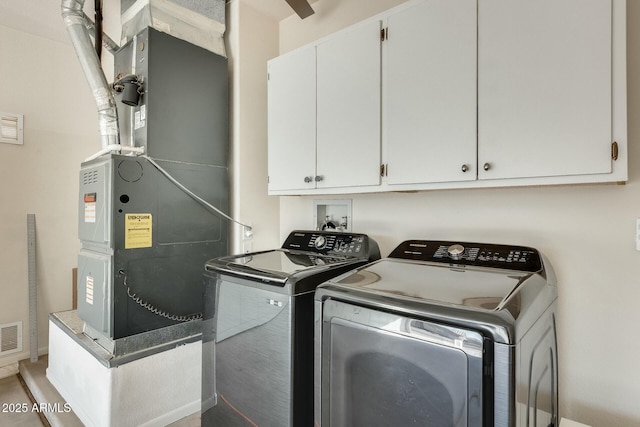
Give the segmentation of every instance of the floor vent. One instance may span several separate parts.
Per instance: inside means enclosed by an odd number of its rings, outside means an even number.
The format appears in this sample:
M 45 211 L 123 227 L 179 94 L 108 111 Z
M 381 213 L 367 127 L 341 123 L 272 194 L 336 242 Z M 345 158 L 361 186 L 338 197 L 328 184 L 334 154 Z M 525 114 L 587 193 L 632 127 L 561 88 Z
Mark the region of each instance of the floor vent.
M 22 351 L 22 321 L 13 323 L 0 325 L 0 357 L 8 354 Z

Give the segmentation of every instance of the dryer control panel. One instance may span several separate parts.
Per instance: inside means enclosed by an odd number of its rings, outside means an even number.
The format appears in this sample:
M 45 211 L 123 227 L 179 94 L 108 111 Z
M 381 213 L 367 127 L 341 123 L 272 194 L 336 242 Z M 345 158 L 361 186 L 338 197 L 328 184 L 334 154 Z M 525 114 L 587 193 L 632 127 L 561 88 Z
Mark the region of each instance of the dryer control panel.
M 409 240 L 402 243 L 390 254 L 388 258 L 396 258 L 450 264 L 464 266 L 468 265 L 473 266 L 533 272 L 539 272 L 542 268 L 542 263 L 539 252 L 534 248 L 519 246 L 441 241 Z

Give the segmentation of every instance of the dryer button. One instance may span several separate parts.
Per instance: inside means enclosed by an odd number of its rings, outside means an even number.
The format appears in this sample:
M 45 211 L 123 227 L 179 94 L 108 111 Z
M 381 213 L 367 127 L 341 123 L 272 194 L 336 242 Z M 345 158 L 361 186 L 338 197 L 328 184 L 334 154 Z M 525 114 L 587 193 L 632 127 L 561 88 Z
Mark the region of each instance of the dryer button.
M 455 260 L 459 260 L 462 256 L 464 252 L 465 248 L 461 245 L 459 244 L 455 244 L 450 246 L 449 245 L 448 252 L 449 257 Z

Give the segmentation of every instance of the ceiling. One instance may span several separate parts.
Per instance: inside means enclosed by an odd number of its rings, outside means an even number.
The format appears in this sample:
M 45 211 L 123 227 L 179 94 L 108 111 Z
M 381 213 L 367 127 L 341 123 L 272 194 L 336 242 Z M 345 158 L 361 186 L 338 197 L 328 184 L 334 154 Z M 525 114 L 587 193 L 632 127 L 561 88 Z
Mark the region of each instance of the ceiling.
M 241 1 L 266 15 L 274 18 L 279 21 L 293 14 L 294 13 L 285 0 L 241 0 Z M 318 0 L 310 0 L 309 3 L 311 4 Z
M 68 43 L 68 37 L 60 16 L 60 8 L 61 2 L 57 0 L 0 0 L 0 24 L 12 28 L 58 41 Z M 279 21 L 293 14 L 293 10 L 288 5 L 285 0 L 230 0 L 234 1 L 241 1 L 261 12 Z M 86 0 L 85 5 L 85 12 L 92 17 L 93 0 Z M 103 0 L 107 8 L 111 2 L 119 2 L 119 0 Z M 121 35 L 115 34 L 111 36 L 117 41 Z M 319 0 L 310 0 L 311 5 Z

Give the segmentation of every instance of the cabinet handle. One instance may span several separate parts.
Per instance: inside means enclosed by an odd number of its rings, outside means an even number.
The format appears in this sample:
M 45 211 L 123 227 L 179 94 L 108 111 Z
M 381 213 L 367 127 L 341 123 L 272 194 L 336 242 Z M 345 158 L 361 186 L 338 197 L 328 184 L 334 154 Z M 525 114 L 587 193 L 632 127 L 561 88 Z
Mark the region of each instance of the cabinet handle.
M 322 181 L 324 179 L 323 176 L 319 175 L 317 176 L 315 176 L 315 181 L 318 182 Z
M 469 168 L 467 164 L 463 164 L 461 168 L 462 172 L 465 173 L 469 170 Z
M 307 183 L 311 183 L 313 179 L 312 178 L 311 176 L 307 176 L 304 178 L 304 182 Z
M 491 167 L 490 163 L 484 163 L 483 168 L 486 171 L 488 171 Z

